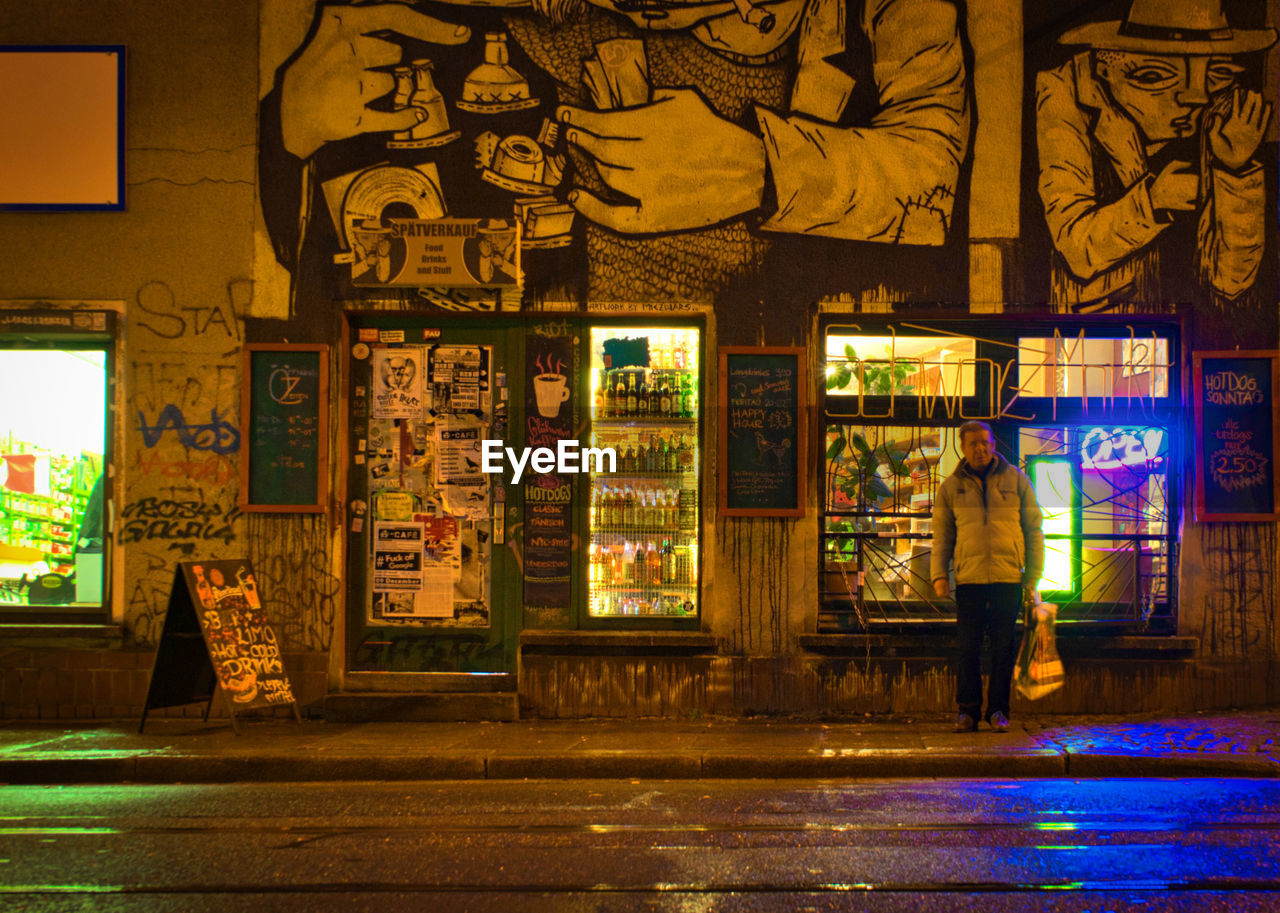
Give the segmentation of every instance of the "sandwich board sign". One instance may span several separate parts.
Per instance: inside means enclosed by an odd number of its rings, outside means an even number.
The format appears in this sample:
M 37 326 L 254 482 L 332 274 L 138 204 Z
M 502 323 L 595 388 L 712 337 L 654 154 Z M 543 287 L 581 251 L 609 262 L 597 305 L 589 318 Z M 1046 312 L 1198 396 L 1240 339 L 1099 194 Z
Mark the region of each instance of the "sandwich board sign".
M 139 728 L 141 733 L 150 710 L 204 701 L 206 721 L 215 691 L 223 694 L 234 731 L 239 732 L 236 716 L 250 710 L 290 705 L 298 722 L 300 716 L 291 684 L 285 671 L 277 637 L 262 604 L 250 562 L 244 558 L 180 563 L 175 569 L 174 581 Z

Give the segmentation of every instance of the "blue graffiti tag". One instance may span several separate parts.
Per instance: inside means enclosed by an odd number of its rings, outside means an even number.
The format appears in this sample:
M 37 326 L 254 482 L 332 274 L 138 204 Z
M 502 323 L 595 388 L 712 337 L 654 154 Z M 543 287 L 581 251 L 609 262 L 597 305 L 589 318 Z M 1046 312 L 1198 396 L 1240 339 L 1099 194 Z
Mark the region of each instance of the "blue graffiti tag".
M 166 431 L 174 431 L 184 446 L 199 450 L 205 450 L 224 455 L 237 452 L 240 445 L 240 431 L 220 417 L 216 407 L 210 410 L 210 422 L 203 424 L 188 424 L 180 408 L 172 403 L 164 407 L 154 425 L 148 425 L 143 411 L 138 409 L 139 427 L 146 447 L 154 447 Z

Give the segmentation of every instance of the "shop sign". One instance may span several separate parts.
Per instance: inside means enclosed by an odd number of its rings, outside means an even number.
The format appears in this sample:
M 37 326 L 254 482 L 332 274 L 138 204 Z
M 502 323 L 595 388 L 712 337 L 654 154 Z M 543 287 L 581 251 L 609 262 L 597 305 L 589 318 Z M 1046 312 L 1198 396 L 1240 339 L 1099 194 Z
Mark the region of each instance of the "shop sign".
M 520 273 L 520 251 L 518 233 L 512 221 L 491 219 L 390 219 L 385 222 L 367 220 L 353 229 L 351 270 L 353 284 L 360 287 L 513 287 L 518 284 Z
M 721 420 L 719 508 L 723 516 L 804 516 L 804 360 L 806 354 L 803 348 L 721 346 L 719 379 Z
M 1163 457 L 1164 431 L 1158 428 L 1114 428 L 1094 427 L 1085 432 L 1080 448 L 1082 469 L 1108 470 L 1137 467 L 1146 467 Z
M 1275 454 L 1280 441 L 1280 424 L 1275 395 L 1280 382 L 1280 352 L 1256 351 L 1195 352 L 1193 366 L 1196 458 L 1195 467 L 1195 494 L 1196 516 L 1199 521 L 1268 521 L 1280 518 L 1280 497 L 1275 469 Z

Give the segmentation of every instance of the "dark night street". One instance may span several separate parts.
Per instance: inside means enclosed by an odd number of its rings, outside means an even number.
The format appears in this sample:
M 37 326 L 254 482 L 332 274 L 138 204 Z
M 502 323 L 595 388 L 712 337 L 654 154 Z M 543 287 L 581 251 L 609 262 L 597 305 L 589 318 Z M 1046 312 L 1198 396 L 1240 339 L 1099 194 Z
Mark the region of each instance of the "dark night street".
M 1280 791 L 1268 780 L 981 780 L 813 781 L 528 781 L 136 786 L 8 786 L 3 791 L 4 827 L 0 855 L 5 910 L 417 910 L 1028 910 L 1047 911 L 1274 910 L 1280 902 Z

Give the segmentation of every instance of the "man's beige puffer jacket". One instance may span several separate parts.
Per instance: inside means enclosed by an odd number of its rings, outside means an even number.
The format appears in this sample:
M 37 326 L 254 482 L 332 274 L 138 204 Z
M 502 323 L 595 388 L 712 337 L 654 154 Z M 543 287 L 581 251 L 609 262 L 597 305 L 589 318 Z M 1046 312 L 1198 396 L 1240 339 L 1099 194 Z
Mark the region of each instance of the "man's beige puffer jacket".
M 931 559 L 931 580 L 947 579 L 949 566 L 954 558 L 956 584 L 1020 583 L 1035 586 L 1043 572 L 1044 546 L 1041 511 L 1028 477 L 998 454 L 993 454 L 995 464 L 984 478 L 971 471 L 965 460 L 939 486 L 932 514 L 933 545 Z

